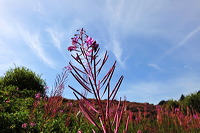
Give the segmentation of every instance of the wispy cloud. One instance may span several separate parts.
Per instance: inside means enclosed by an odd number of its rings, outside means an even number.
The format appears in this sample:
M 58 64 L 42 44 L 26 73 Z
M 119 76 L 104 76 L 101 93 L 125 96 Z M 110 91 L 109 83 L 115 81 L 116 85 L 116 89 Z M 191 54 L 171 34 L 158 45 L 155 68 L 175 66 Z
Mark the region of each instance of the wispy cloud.
M 47 31 L 50 35 L 52 39 L 54 45 L 60 52 L 61 50 L 61 41 L 63 38 L 64 34 L 60 32 L 58 32 L 52 29 L 48 28 L 47 27 Z
M 124 66 L 124 62 L 122 60 L 123 49 L 122 49 L 119 41 L 115 40 L 113 40 L 112 43 L 112 49 L 111 49 L 115 56 L 117 60 L 121 66 Z
M 179 48 L 180 47 L 185 44 L 186 44 L 186 42 L 193 38 L 200 30 L 200 26 L 196 28 L 185 36 L 183 40 L 174 48 L 173 49 Z
M 159 57 L 158 61 L 162 60 L 164 58 L 172 53 L 176 50 L 182 47 L 183 46 L 188 44 L 188 40 L 189 42 L 199 31 L 200 33 L 200 26 L 196 28 L 190 32 L 185 36 L 184 37 L 180 42 L 171 48 L 161 56 Z
M 14 21 L 10 21 L 12 17 L 16 17 L 16 15 L 14 15 L 14 12 L 8 12 L 8 13 L 7 17 L 5 14 L 2 16 L 0 16 L 1 20 L 0 21 L 0 30 L 2 31 L 0 34 L 0 41 L 4 42 L 2 43 L 7 43 L 7 47 L 3 46 L 8 50 L 6 51 L 10 51 L 11 49 L 26 50 L 26 52 L 23 53 L 27 53 L 28 53 L 26 47 L 24 46 L 28 45 L 30 49 L 34 52 L 36 56 L 46 64 L 52 68 L 54 68 L 56 67 L 55 63 L 48 55 L 43 47 L 43 46 L 40 39 L 41 35 L 40 34 L 36 34 L 37 32 L 40 33 L 40 31 L 36 28 L 31 28 L 34 26 L 29 26 L 28 23 L 29 20 L 27 18 L 27 21 L 22 21 L 23 19 L 21 18 L 20 20 L 19 18 Z M 24 52 L 21 52 L 19 56 L 14 56 L 12 55 L 17 53 L 14 51 L 12 52 L 10 52 L 8 56 L 10 57 L 8 58 L 14 57 L 12 59 L 13 63 L 21 62 L 19 61 L 22 60 L 20 56 L 25 56 L 25 57 L 29 56 L 22 53 Z M 53 36 L 54 41 L 56 41 L 56 35 L 55 37 Z M 13 47 L 13 42 L 15 42 L 15 44 Z M 29 9 L 27 12 L 31 12 Z M 39 27 L 42 29 L 45 27 Z M 4 53 L 4 55 L 7 55 L 7 53 Z M 6 11 L 6 8 L 3 9 Z M 35 57 L 31 57 L 29 58 L 33 58 Z M 59 42 L 55 43 L 58 44 L 58 43 Z
M 129 55 L 128 53 L 125 53 L 123 45 L 125 45 L 126 44 L 122 44 L 122 40 L 120 40 L 120 38 L 122 39 L 124 38 L 124 34 L 127 29 L 126 22 L 127 24 L 127 19 L 131 16 L 129 16 L 130 14 L 124 10 L 126 5 L 124 1 L 122 0 L 118 0 L 120 1 L 115 2 L 111 0 L 107 0 L 106 3 L 104 12 L 107 14 L 108 14 L 106 19 L 108 20 L 108 25 L 107 29 L 109 33 L 109 39 L 108 44 L 110 44 L 108 48 L 109 49 L 110 49 L 115 56 L 121 67 L 126 67 L 126 60 L 128 59 Z
M 160 71 L 162 70 L 157 64 L 153 64 L 149 63 L 151 64 L 147 64 L 147 66 L 154 68 Z
M 36 56 L 37 56 L 46 64 L 52 68 L 54 68 L 54 70 L 56 66 L 53 60 L 50 59 L 46 54 L 44 49 L 43 48 L 39 38 L 39 35 L 35 34 L 31 34 L 27 32 L 28 33 L 23 33 L 24 37 L 24 39 L 30 48 L 32 49 Z

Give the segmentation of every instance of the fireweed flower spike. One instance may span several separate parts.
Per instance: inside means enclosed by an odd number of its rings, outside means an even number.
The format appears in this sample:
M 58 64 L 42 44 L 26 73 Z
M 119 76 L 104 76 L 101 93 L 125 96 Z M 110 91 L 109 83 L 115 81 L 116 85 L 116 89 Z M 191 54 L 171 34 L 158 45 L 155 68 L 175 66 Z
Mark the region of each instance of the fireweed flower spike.
M 84 89 L 86 92 L 90 93 L 94 96 L 95 100 L 88 99 L 86 95 L 82 94 L 70 85 L 69 86 L 74 92 L 75 97 L 79 100 L 79 106 L 82 112 L 87 118 L 90 122 L 98 128 L 100 132 L 107 133 L 115 133 L 119 132 L 119 128 L 121 124 L 124 124 L 125 129 L 122 131 L 125 133 L 128 129 L 129 120 L 128 116 L 126 121 L 125 109 L 125 105 L 126 101 L 122 102 L 121 97 L 118 105 L 114 104 L 114 100 L 124 77 L 122 75 L 112 90 L 111 85 L 111 81 L 116 65 L 116 61 L 112 66 L 105 75 L 100 78 L 101 71 L 105 64 L 109 56 L 106 51 L 102 59 L 98 59 L 98 53 L 100 49 L 99 46 L 95 40 L 87 35 L 84 29 L 78 30 L 79 34 L 75 34 L 75 36 L 72 40 L 72 46 L 68 46 L 68 50 L 75 53 L 71 55 L 75 61 L 80 65 L 76 66 L 69 62 L 71 69 L 71 74 Z M 106 96 L 106 103 L 101 99 Z

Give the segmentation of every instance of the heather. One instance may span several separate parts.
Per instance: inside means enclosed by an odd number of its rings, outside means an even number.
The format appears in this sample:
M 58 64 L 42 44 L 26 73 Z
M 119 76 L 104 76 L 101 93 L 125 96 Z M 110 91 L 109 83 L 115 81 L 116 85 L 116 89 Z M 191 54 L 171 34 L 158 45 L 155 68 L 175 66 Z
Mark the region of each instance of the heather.
M 114 61 L 110 68 L 106 70 L 105 65 L 109 59 L 109 55 L 107 51 L 101 56 L 99 56 L 100 48 L 100 44 L 93 38 L 87 35 L 85 29 L 79 29 L 72 39 L 72 43 L 68 48 L 68 52 L 71 52 L 71 61 L 55 79 L 54 87 L 50 90 L 49 88 L 44 86 L 38 90 L 33 89 L 34 85 L 23 88 L 17 84 L 5 84 L 4 82 L 9 79 L 4 78 L 0 79 L 1 87 L 0 98 L 1 102 L 0 109 L 0 127 L 1 132 L 40 132 L 87 133 L 127 133 L 131 132 L 135 133 L 158 132 L 199 132 L 200 128 L 199 99 L 200 93 L 196 93 L 183 97 L 182 95 L 179 101 L 171 100 L 159 102 L 159 105 L 153 105 L 146 103 L 143 104 L 126 101 L 126 98 L 116 98 L 120 86 L 123 82 L 124 77 L 120 76 L 116 82 L 112 80 L 118 62 Z M 72 100 L 62 97 L 63 91 L 65 89 L 71 89 L 76 100 Z M 76 80 L 78 85 L 79 83 L 83 90 L 81 91 L 66 81 L 69 75 Z M 93 95 L 94 98 L 89 98 L 88 94 Z M 18 80 L 20 83 L 23 78 Z M 42 81 L 40 84 L 45 85 Z M 25 83 L 29 83 L 27 80 Z M 110 85 L 114 82 L 114 85 Z

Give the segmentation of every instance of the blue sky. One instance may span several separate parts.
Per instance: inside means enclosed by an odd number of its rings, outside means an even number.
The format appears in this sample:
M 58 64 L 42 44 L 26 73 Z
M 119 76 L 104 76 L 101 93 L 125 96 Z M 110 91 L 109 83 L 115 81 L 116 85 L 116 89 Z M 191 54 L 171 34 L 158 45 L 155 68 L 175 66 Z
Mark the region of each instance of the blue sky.
M 186 95 L 200 90 L 200 9 L 200 1 L 196 0 L 184 0 L 180 1 L 168 0 L 161 1 L 155 0 L 96 0 L 95 2 L 92 0 L 58 0 L 54 1 L 40 0 L 31 1 L 23 0 L 0 0 L 0 76 L 3 76 L 5 71 L 15 66 L 24 66 L 29 68 L 39 74 L 42 74 L 42 78 L 46 80 L 48 87 L 52 86 L 57 73 L 61 72 L 63 67 L 67 65 L 71 58 L 67 48 L 71 43 L 70 39 L 75 34 L 77 29 L 84 28 L 91 37 L 95 38 L 100 45 L 102 53 L 108 50 L 110 57 L 108 62 L 108 66 L 112 64 L 116 59 L 118 62 L 113 83 L 118 79 L 120 75 L 124 75 L 125 78 L 118 94 L 118 98 L 125 96 L 129 101 L 142 102 L 147 102 L 156 104 L 162 100 L 174 99 L 178 100 L 181 94 Z M 74 98 L 71 90 L 67 87 L 63 95 L 67 98 Z M 66 84 L 74 84 L 75 82 L 70 75 Z M 78 90 L 83 90 L 78 87 Z

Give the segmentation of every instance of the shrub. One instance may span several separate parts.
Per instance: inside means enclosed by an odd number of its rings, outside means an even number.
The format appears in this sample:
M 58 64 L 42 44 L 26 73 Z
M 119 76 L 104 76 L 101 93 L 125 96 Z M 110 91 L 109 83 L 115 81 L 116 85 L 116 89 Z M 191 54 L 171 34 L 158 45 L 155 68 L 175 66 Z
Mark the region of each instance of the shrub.
M 175 100 L 171 100 L 173 99 L 169 100 L 168 99 L 166 106 L 168 109 L 174 108 L 178 108 L 179 106 L 179 102 Z
M 200 101 L 200 94 L 198 91 L 197 93 L 193 93 L 189 95 L 185 96 L 183 100 L 179 100 L 179 103 L 186 113 L 187 110 L 187 106 L 188 107 L 191 109 L 196 111 L 200 113 L 200 103 L 199 105 Z
M 194 93 L 190 95 L 188 99 L 188 106 L 193 108 L 195 110 L 200 113 L 200 93 Z
M 2 87 L 10 86 L 10 85 L 18 87 L 20 91 L 25 90 L 23 89 L 33 90 L 37 92 L 39 92 L 43 95 L 45 95 L 45 90 L 44 88 L 46 85 L 45 81 L 42 78 L 41 80 L 41 76 L 34 73 L 34 72 L 27 68 L 23 67 L 16 67 L 13 69 L 11 69 L 6 72 L 4 78 L 3 76 L 1 80 L 0 78 L 0 83 Z
M 15 86 L 7 86 L 0 90 L 0 132 L 20 132 L 23 130 L 21 126 L 22 124 L 23 123 L 27 121 L 29 117 L 30 108 L 32 107 L 33 99 L 34 98 L 28 97 L 25 95 L 30 95 L 36 93 L 32 90 L 27 90 L 19 91 L 17 87 Z

